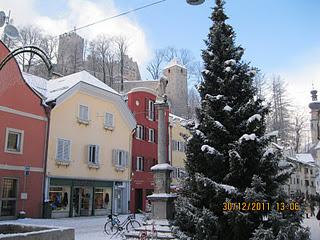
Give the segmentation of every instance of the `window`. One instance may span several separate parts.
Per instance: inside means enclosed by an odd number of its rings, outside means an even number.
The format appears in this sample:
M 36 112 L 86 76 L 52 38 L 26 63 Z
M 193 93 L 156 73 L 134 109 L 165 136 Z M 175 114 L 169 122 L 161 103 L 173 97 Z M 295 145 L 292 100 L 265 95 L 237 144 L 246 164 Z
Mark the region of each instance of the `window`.
M 182 141 L 180 141 L 172 140 L 172 145 L 173 151 L 176 151 L 185 152 L 186 147 L 184 142 Z
M 315 182 L 311 181 L 311 186 L 314 187 L 314 183 Z
M 308 172 L 308 168 L 305 168 L 305 174 L 309 173 Z
M 299 178 L 297 178 L 297 184 L 299 184 Z
M 54 211 L 68 211 L 69 209 L 70 196 L 69 191 L 70 193 L 70 187 L 56 186 L 51 186 L 49 189 L 49 200 L 51 204 L 53 212 Z
M 99 164 L 99 146 L 97 145 L 89 145 L 88 148 L 88 163 L 95 164 Z
M 308 188 L 309 184 L 309 180 L 305 180 L 305 184 Z
M 128 167 L 128 152 L 126 151 L 115 149 L 114 149 L 112 153 L 113 155 L 112 160 L 113 164 L 116 168 L 120 170 L 124 170 L 125 167 Z
M 58 139 L 57 141 L 57 145 L 56 160 L 61 161 L 70 161 L 71 143 L 70 140 Z
M 149 138 L 148 136 L 149 142 L 155 142 L 155 130 L 151 128 L 149 130 Z
M 144 167 L 143 165 L 144 159 L 143 157 L 137 157 L 136 166 L 136 170 L 139 171 L 143 171 Z
M 0 216 L 14 216 L 16 215 L 16 211 L 17 191 L 17 179 L 3 178 L 2 185 L 2 197 L 0 200 Z
M 295 178 L 293 178 L 293 184 L 297 183 L 295 182 Z
M 107 209 L 108 207 L 110 208 L 109 204 L 111 192 L 111 189 L 105 188 L 96 188 L 95 191 L 94 195 L 95 207 L 96 211 L 98 209 Z
M 154 121 L 155 119 L 155 110 L 154 101 L 150 100 L 148 102 L 148 119 Z
M 87 123 L 89 122 L 89 111 L 88 107 L 83 105 L 79 105 L 79 117 L 78 119 L 80 122 Z
M 313 172 L 312 169 L 310 169 L 310 173 L 312 176 Z
M 106 113 L 105 116 L 105 122 L 104 124 L 105 128 L 109 129 L 113 129 L 114 127 L 114 117 L 112 113 Z
M 144 137 L 144 130 L 143 126 L 139 125 L 137 125 L 136 132 L 136 138 L 142 140 Z
M 6 131 L 6 139 L 5 148 L 5 152 L 14 153 L 22 153 L 23 149 L 23 141 L 24 131 L 15 129 L 7 128 Z

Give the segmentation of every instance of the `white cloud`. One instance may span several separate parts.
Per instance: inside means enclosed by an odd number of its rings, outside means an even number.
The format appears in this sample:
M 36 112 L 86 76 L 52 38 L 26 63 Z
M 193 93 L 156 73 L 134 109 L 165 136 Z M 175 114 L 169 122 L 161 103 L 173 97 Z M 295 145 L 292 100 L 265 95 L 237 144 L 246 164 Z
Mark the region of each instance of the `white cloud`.
M 62 16 L 50 17 L 43 15 L 43 13 L 36 11 L 36 0 L 11 0 L 1 3 L 1 9 L 3 9 L 7 12 L 11 10 L 15 26 L 21 26 L 31 24 L 35 25 L 43 29 L 50 34 L 54 35 L 58 35 L 71 30 L 75 27 L 80 27 L 120 13 L 113 1 L 102 1 L 94 2 L 91 0 L 67 0 L 66 11 Z M 121 35 L 129 39 L 129 54 L 133 59 L 139 63 L 141 69 L 151 57 L 151 52 L 145 33 L 138 23 L 129 18 L 129 16 L 121 16 L 121 17 L 97 24 L 87 28 L 77 31 L 78 34 L 86 39 L 91 40 L 101 34 L 106 34 L 112 36 L 116 36 Z

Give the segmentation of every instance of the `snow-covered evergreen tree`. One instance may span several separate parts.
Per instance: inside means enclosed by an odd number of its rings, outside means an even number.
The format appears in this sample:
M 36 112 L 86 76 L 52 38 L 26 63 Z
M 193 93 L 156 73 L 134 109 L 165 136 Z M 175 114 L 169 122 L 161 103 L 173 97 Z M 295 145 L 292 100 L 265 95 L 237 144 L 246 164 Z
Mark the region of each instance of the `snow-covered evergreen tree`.
M 184 186 L 179 195 L 176 204 L 176 216 L 175 221 L 180 239 L 219 240 L 278 239 L 287 239 L 304 240 L 309 239 L 309 232 L 301 226 L 301 212 L 287 211 L 279 212 L 274 209 L 276 201 L 280 202 L 289 200 L 281 188 L 292 172 L 291 166 L 282 161 L 280 165 L 281 153 L 275 149 L 270 148 L 270 143 L 265 134 L 265 119 L 269 109 L 256 95 L 256 90 L 253 85 L 253 80 L 256 70 L 241 60 L 244 50 L 241 46 L 235 45 L 235 33 L 230 25 L 226 23 L 227 17 L 224 12 L 224 1 L 216 0 L 216 5 L 211 17 L 213 23 L 206 41 L 207 49 L 202 52 L 205 69 L 203 73 L 204 80 L 198 87 L 202 102 L 197 114 L 198 122 L 188 124 L 193 135 L 188 139 L 186 167 L 188 175 L 184 182 Z M 257 202 L 269 204 L 271 210 L 259 211 L 223 211 L 224 203 L 229 201 L 238 203 L 249 202 Z M 267 220 L 262 216 L 269 215 Z

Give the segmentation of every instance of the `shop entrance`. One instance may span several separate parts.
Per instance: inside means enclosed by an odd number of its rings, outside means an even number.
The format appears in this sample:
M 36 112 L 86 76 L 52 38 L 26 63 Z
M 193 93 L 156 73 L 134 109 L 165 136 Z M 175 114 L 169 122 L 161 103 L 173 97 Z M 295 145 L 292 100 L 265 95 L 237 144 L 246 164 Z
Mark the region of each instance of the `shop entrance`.
M 85 187 L 75 187 L 73 193 L 73 216 L 88 216 L 92 215 L 92 206 L 93 196 L 92 191 L 93 193 L 93 188 Z
M 137 213 L 140 211 L 138 210 L 143 210 L 143 190 L 141 189 L 136 189 L 135 192 L 135 212 Z

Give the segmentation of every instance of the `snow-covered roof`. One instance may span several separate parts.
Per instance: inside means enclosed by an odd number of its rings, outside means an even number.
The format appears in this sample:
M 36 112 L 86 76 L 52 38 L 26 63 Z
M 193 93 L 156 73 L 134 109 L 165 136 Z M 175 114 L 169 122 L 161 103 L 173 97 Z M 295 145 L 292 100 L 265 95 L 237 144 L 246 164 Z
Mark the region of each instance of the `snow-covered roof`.
M 309 153 L 303 153 L 299 154 L 296 154 L 295 157 L 299 162 L 306 164 L 314 164 L 315 162 L 315 161 L 311 154 Z
M 164 68 L 165 69 L 170 68 L 174 66 L 178 66 L 182 68 L 186 69 L 186 67 L 182 65 L 178 59 L 177 58 L 173 58 Z
M 49 102 L 56 99 L 71 88 L 80 82 L 86 83 L 106 91 L 119 95 L 119 93 L 86 71 L 82 71 L 72 74 L 59 78 L 48 80 L 26 73 L 22 73 L 27 83 L 34 89 L 40 92 L 45 97 L 47 102 Z
M 169 116 L 170 120 L 173 120 L 171 121 L 176 122 L 185 123 L 187 120 L 183 118 L 178 116 L 171 113 L 169 113 Z

